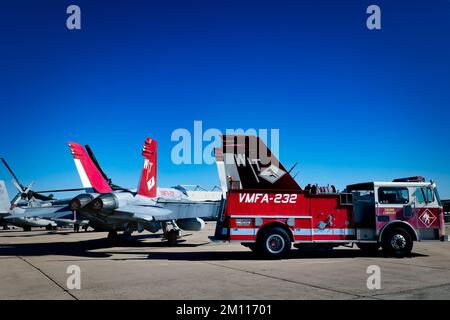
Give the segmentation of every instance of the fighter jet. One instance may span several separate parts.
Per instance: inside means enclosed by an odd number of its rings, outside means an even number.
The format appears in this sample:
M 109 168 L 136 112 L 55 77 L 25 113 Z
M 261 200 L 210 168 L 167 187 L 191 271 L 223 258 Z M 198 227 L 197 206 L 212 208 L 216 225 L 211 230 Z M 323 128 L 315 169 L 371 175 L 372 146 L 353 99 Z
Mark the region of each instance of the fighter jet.
M 99 167 L 98 162 L 92 159 L 80 144 L 73 142 L 69 143 L 76 167 L 84 188 L 92 192 L 78 195 L 69 202 L 69 209 L 89 220 L 92 227 L 109 231 L 108 238 L 117 239 L 117 231 L 124 231 L 124 235 L 129 235 L 134 231 L 141 232 L 145 229 L 153 233 L 162 230 L 169 243 L 175 244 L 180 235 L 180 230 L 198 231 L 204 228 L 205 222 L 200 218 L 207 217 L 216 217 L 223 204 L 222 199 L 217 199 L 216 195 L 212 194 L 212 200 L 205 199 L 198 201 L 191 199 L 182 188 L 161 188 L 157 186 L 157 142 L 150 138 L 146 138 L 142 152 L 144 162 L 137 191 L 117 187 L 114 191 L 106 176 Z

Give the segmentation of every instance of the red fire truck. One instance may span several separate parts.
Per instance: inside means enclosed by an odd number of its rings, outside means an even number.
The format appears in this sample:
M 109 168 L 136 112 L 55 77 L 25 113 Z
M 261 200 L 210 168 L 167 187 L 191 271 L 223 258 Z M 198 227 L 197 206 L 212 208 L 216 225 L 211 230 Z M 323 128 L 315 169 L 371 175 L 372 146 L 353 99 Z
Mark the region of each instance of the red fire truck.
M 255 251 L 268 257 L 279 258 L 285 256 L 290 252 L 292 244 L 297 248 L 316 247 L 326 247 L 330 248 L 342 245 L 356 244 L 363 251 L 374 251 L 382 247 L 388 254 L 399 257 L 410 255 L 414 241 L 448 239 L 444 236 L 445 230 L 443 209 L 436 186 L 433 182 L 424 182 L 423 177 L 416 177 L 397 179 L 392 182 L 371 182 L 348 185 L 343 192 L 337 192 L 334 187 L 323 188 L 314 186 L 305 190 L 300 187 L 290 174 L 259 138 L 252 136 L 227 135 L 222 137 L 222 147 L 215 150 L 215 155 L 223 191 L 226 198 L 224 210 L 219 214 L 214 240 L 237 241 Z

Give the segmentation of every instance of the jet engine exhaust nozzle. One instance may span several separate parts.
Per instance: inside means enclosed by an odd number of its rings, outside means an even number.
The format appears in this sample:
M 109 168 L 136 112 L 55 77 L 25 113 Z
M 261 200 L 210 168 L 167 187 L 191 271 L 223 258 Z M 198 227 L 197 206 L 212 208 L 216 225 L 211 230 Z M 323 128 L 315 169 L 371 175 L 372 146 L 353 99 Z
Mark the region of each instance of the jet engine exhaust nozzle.
M 78 210 L 82 209 L 84 207 L 91 202 L 94 198 L 95 197 L 91 194 L 80 194 L 74 198 L 69 202 L 69 206 L 71 211 Z
M 108 194 L 103 194 L 98 197 L 92 201 L 89 207 L 94 211 L 107 210 L 107 211 L 117 209 L 119 204 L 117 199 L 115 195 L 110 193 Z

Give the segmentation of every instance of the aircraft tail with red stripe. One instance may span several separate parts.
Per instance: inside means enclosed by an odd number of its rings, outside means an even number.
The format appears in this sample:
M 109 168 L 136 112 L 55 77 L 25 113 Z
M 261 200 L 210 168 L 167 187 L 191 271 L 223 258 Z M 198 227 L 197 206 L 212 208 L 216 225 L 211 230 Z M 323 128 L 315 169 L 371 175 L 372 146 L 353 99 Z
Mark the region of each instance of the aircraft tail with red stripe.
M 71 150 L 78 173 L 82 182 L 84 188 L 88 191 L 98 193 L 109 193 L 113 191 L 108 183 L 102 174 L 89 156 L 85 150 L 80 144 L 73 142 L 69 142 L 69 146 Z
M 147 138 L 145 141 L 144 146 L 142 150 L 142 154 L 144 158 L 144 162 L 140 180 L 138 188 L 138 194 L 145 197 L 153 198 L 157 197 L 157 141 L 150 138 Z

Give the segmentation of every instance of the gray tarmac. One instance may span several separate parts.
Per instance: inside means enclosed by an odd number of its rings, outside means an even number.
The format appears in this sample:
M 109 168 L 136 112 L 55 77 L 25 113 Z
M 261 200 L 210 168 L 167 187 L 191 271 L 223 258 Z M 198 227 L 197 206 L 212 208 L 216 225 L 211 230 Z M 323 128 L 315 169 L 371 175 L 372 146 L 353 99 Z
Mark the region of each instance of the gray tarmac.
M 426 242 L 414 243 L 413 256 L 401 259 L 385 257 L 381 251 L 373 256 L 363 254 L 359 249 L 342 247 L 331 250 L 302 252 L 294 248 L 290 258 L 281 260 L 261 260 L 250 251 L 238 243 L 211 243 L 208 238 L 214 231 L 215 223 L 208 222 L 205 230 L 187 236 L 175 247 L 168 247 L 160 238 L 160 234 L 143 233 L 134 235 L 131 239 L 118 244 L 112 244 L 106 240 L 106 233 L 99 232 L 45 231 L 0 231 L 0 299 L 283 299 L 450 299 L 450 242 Z M 379 266 L 381 274 L 381 289 L 368 289 L 367 284 L 368 277 L 367 268 L 374 265 Z M 79 266 L 81 289 L 68 289 L 67 284 L 68 277 L 67 268 L 72 265 Z

